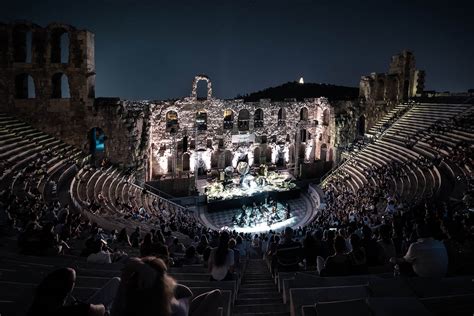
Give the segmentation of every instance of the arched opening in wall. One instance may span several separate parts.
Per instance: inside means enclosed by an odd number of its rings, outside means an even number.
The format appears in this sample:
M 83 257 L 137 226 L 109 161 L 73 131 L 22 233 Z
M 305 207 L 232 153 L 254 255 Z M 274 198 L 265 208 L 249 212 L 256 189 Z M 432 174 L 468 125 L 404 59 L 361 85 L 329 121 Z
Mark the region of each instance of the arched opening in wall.
M 177 112 L 173 111 L 168 111 L 166 114 L 166 131 L 172 133 L 176 133 L 179 127 L 178 122 L 178 116 Z
M 272 162 L 272 149 L 271 147 L 267 147 L 265 153 L 265 162 L 268 164 Z
M 182 140 L 182 148 L 183 152 L 189 151 L 188 150 L 188 136 L 184 136 Z
M 199 80 L 197 83 L 196 91 L 198 100 L 206 100 L 208 96 L 208 82 L 205 80 Z
M 198 131 L 208 130 L 207 129 L 207 113 L 206 111 L 201 109 L 202 110 L 198 110 L 196 114 L 196 126 Z
M 69 63 L 69 46 L 70 48 L 69 41 L 70 43 L 69 33 L 64 29 L 58 28 L 60 29 L 54 29 L 51 33 L 51 63 L 62 63 L 66 64 Z
M 365 132 L 365 117 L 366 116 L 362 115 L 358 118 L 357 123 L 357 132 L 358 136 L 364 136 Z
M 333 151 L 332 147 L 329 151 L 328 160 L 329 161 L 333 161 Z
M 323 143 L 322 145 L 321 143 L 320 152 L 320 160 L 325 161 L 327 161 L 327 145 Z
M 278 125 L 281 126 L 285 125 L 286 123 L 286 112 L 284 108 L 280 108 L 278 112 Z
M 298 154 L 299 160 L 303 161 L 305 160 L 306 146 L 305 144 L 300 144 L 299 147 L 299 152 Z
M 307 140 L 307 133 L 306 129 L 301 129 L 300 132 L 300 142 L 305 143 Z
M 211 155 L 211 169 L 215 169 L 218 168 L 219 162 L 219 151 L 213 151 Z
M 250 114 L 248 110 L 247 109 L 243 109 L 239 111 L 238 118 L 238 129 L 241 131 L 245 131 L 249 130 L 249 124 Z
M 197 163 L 197 170 L 198 176 L 203 176 L 207 175 L 207 169 L 206 164 L 202 157 L 199 157 Z
M 214 148 L 213 147 L 212 139 L 207 139 L 206 142 L 206 147 L 210 149 Z
M 255 147 L 254 150 L 253 155 L 254 153 L 254 165 L 257 166 L 261 163 L 261 156 L 260 158 L 261 152 L 260 147 Z
M 306 107 L 302 107 L 304 108 L 301 108 L 300 113 L 300 121 L 307 121 L 308 119 L 308 109 Z
M 224 115 L 223 128 L 227 130 L 233 128 L 233 112 L 231 109 L 228 109 L 224 110 Z
M 189 171 L 190 169 L 190 155 L 188 153 L 184 153 L 182 157 L 182 170 L 185 171 Z
M 32 63 L 32 33 L 26 26 L 20 25 L 14 28 L 12 33 L 13 49 L 13 58 L 14 62 L 27 63 Z
M 408 100 L 409 96 L 409 80 L 405 80 L 404 82 L 403 91 L 403 100 Z
M 104 132 L 101 128 L 95 127 L 91 129 L 90 129 L 88 133 L 89 151 L 91 155 L 93 163 L 100 163 L 101 161 L 105 156 L 106 148 L 105 144 L 106 136 Z
M 65 74 L 61 73 L 57 73 L 53 75 L 52 80 L 52 92 L 51 97 L 54 98 L 70 98 L 70 93 L 68 77 Z
M 31 99 L 36 98 L 36 94 L 34 81 L 32 77 L 28 74 L 20 74 L 15 77 L 15 98 L 18 99 Z
M 293 144 L 288 147 L 289 154 L 288 152 L 289 163 L 294 163 L 295 161 L 295 148 Z
M 385 84 L 384 80 L 380 79 L 377 83 L 377 94 L 376 99 L 377 101 L 381 101 L 384 100 L 385 90 Z
M 328 126 L 329 124 L 329 109 L 326 108 L 323 112 L 323 125 Z
M 284 152 L 280 146 L 280 148 L 276 150 L 278 150 L 278 152 L 276 160 L 276 166 L 279 167 L 283 167 L 285 164 L 285 156 Z
M 232 161 L 233 159 L 232 152 L 228 150 L 227 149 L 224 153 L 225 157 L 225 167 L 232 166 Z
M 259 108 L 258 110 L 257 108 L 254 114 L 254 128 L 260 128 L 264 126 L 264 123 L 263 110 Z
M 389 100 L 393 101 L 398 99 L 399 83 L 398 79 L 395 77 L 391 77 L 390 82 L 389 80 L 390 85 L 386 88 L 387 91 L 386 96 Z
M 168 156 L 167 161 L 167 171 L 168 173 L 172 173 L 173 171 L 173 158 L 175 157 L 171 156 Z

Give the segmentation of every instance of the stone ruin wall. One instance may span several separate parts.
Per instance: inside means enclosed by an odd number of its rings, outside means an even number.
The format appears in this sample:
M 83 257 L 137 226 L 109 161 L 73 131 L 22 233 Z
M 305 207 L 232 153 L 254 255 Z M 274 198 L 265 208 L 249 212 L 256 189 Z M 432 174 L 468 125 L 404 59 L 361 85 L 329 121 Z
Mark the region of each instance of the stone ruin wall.
M 378 121 L 395 106 L 412 98 L 422 93 L 424 88 L 425 74 L 423 70 L 416 70 L 416 64 L 415 57 L 412 52 L 406 50 L 396 55 L 392 56 L 387 73 L 372 73 L 367 76 L 362 76 L 360 82 L 360 106 L 359 113 L 365 115 L 366 126 L 366 130 L 370 129 Z
M 189 171 L 193 172 L 196 164 L 205 166 L 205 170 L 222 169 L 228 165 L 230 158 L 226 159 L 226 155 L 231 155 L 232 166 L 235 167 L 240 156 L 247 155 L 250 164 L 276 164 L 277 152 L 282 151 L 285 156 L 285 164 L 293 167 L 297 156 L 304 154 L 304 162 L 312 162 L 320 158 L 320 149 L 322 144 L 327 144 L 327 160 L 333 160 L 335 148 L 335 138 L 330 136 L 335 132 L 334 110 L 326 98 L 307 99 L 301 102 L 293 100 L 282 102 L 274 102 L 270 100 L 262 100 L 258 102 L 244 102 L 238 99 L 232 100 L 215 99 L 208 89 L 205 100 L 198 99 L 196 92 L 196 81 L 205 80 L 211 88 L 210 79 L 201 75 L 196 77 L 193 83 L 191 97 L 173 101 L 160 102 L 152 116 L 151 155 L 151 161 L 153 176 L 173 173 L 178 176 Z M 197 110 L 204 110 L 207 114 L 207 130 L 196 132 L 195 123 Z M 178 128 L 175 134 L 167 130 L 166 114 L 171 110 L 178 114 Z M 239 131 L 238 124 L 240 110 L 249 110 L 249 126 L 248 131 Z M 232 143 L 232 135 L 255 134 L 255 142 Z M 300 129 L 305 129 L 307 134 L 307 140 L 302 143 L 304 149 L 295 151 L 295 145 L 300 143 L 296 137 Z M 224 129 L 224 110 L 231 110 L 233 118 L 233 129 Z M 256 109 L 261 109 L 263 113 L 263 127 L 254 127 L 254 117 Z M 286 116 L 285 124 L 279 123 L 278 118 L 279 109 L 284 109 Z M 306 107 L 308 115 L 306 122 L 300 122 L 300 110 Z M 328 110 L 328 125 L 323 124 L 323 110 Z M 186 135 L 188 139 L 188 146 L 187 150 L 181 145 Z M 260 159 L 254 156 L 256 147 L 260 149 Z M 189 159 L 190 164 L 188 170 L 187 164 L 183 159 Z M 262 142 L 262 136 L 266 138 L 266 142 Z
M 95 98 L 94 34 L 86 30 L 80 30 L 70 25 L 55 23 L 42 27 L 30 22 L 21 21 L 8 24 L 0 24 L 0 111 L 12 114 L 28 122 L 35 127 L 89 153 L 88 132 L 96 126 L 105 132 L 105 155 L 111 161 L 123 167 L 137 169 L 140 178 L 148 179 L 161 174 L 169 174 L 168 157 L 173 156 L 175 160 L 172 170 L 176 173 L 183 172 L 183 156 L 187 154 L 191 163 L 202 159 L 196 159 L 196 152 L 205 157 L 205 170 L 224 167 L 230 158 L 234 166 L 239 156 L 246 154 L 253 160 L 256 147 L 260 148 L 260 163 L 275 163 L 277 152 L 284 151 L 286 165 L 293 168 L 297 157 L 304 156 L 303 162 L 309 163 L 321 158 L 321 144 L 327 144 L 326 160 L 338 161 L 340 148 L 354 140 L 358 134 L 356 122 L 364 115 L 366 131 L 397 103 L 404 101 L 423 90 L 424 72 L 415 69 L 415 58 L 410 52 L 404 52 L 393 57 L 388 74 L 373 73 L 360 79 L 360 99 L 352 101 L 329 101 L 323 97 L 301 101 L 289 100 L 282 102 L 267 100 L 246 103 L 241 100 L 221 100 L 213 97 L 211 81 L 203 74 L 193 80 L 191 97 L 170 101 L 129 101 L 116 98 Z M 232 134 L 239 134 L 237 123 L 239 113 L 243 108 L 250 112 L 249 131 L 240 133 L 254 133 L 257 139 L 251 143 L 232 143 Z M 194 131 L 196 109 L 204 109 L 208 114 L 208 129 L 196 135 Z M 175 110 L 179 118 L 179 129 L 175 136 L 166 131 L 166 111 Z M 53 79 L 58 75 L 67 79 L 69 96 L 57 95 L 58 83 Z M 233 111 L 234 126 L 232 130 L 224 130 L 223 125 L 223 116 L 225 108 Z M 303 150 L 293 150 L 300 142 L 295 135 L 301 129 L 306 129 L 311 138 L 302 144 Z M 259 108 L 263 110 L 264 126 L 258 129 L 253 126 L 254 113 Z M 197 83 L 203 80 L 207 83 L 207 93 L 204 99 L 197 98 Z M 286 112 L 286 123 L 282 126 L 278 125 L 278 111 L 282 107 Z M 308 123 L 300 123 L 300 111 L 305 106 L 308 111 Z M 67 35 L 68 47 L 58 49 L 58 37 Z M 184 152 L 182 146 L 176 145 L 186 134 L 189 138 L 188 149 Z M 327 125 L 322 124 L 323 109 L 329 110 L 329 121 Z M 61 49 L 67 49 L 68 57 L 66 61 L 60 60 Z M 18 89 L 19 84 L 24 85 L 25 81 L 18 78 L 31 78 L 32 83 Z M 34 96 L 22 95 L 24 88 L 32 89 Z M 31 39 L 30 47 L 25 43 L 28 35 Z M 262 143 L 262 136 L 266 136 L 266 143 Z M 208 149 L 208 138 L 211 142 Z
M 106 135 L 105 148 L 107 158 L 123 167 L 129 168 L 142 169 L 144 165 L 143 159 L 146 153 L 143 147 L 147 146 L 149 131 L 149 103 L 122 101 L 116 98 L 95 98 L 94 34 L 86 30 L 79 30 L 69 25 L 53 23 L 43 28 L 33 23 L 21 21 L 9 24 L 0 24 L 0 111 L 14 115 L 28 122 L 34 127 L 81 149 L 87 153 L 89 149 L 88 134 L 93 127 L 101 128 Z M 58 36 L 63 34 L 68 37 L 69 46 L 58 48 Z M 58 94 L 58 83 L 54 79 L 58 74 L 67 80 L 67 90 L 62 85 Z M 68 60 L 61 60 L 61 49 L 67 49 Z M 30 81 L 26 82 L 18 79 L 26 76 Z M 30 45 L 26 44 L 27 35 L 31 40 Z M 66 96 L 64 89 L 69 92 Z

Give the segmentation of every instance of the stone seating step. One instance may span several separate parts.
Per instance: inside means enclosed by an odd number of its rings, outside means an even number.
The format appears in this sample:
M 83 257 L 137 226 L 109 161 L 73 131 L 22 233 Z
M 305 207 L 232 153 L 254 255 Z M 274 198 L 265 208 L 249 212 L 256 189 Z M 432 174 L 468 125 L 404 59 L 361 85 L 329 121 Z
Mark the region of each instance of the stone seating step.
M 261 313 L 266 313 L 285 312 L 289 312 L 289 306 L 281 303 L 279 304 L 263 304 L 259 303 L 261 304 L 243 305 L 234 305 L 234 316 L 237 312 L 237 314 L 242 313 L 254 313 L 252 314 Z

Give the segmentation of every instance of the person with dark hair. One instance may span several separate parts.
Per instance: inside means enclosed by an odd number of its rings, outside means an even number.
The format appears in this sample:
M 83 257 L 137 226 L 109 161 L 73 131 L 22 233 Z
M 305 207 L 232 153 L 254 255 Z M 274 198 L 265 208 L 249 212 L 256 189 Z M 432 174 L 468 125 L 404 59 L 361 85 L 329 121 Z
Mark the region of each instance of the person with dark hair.
M 188 265 L 192 265 L 201 263 L 201 260 L 196 251 L 195 247 L 194 246 L 190 246 L 186 249 L 185 254 L 185 255 L 182 261 L 183 264 Z
M 373 237 L 373 233 L 371 228 L 369 226 L 365 225 L 362 228 L 363 237 L 361 241 L 361 245 L 365 250 L 367 261 L 367 265 L 370 266 L 376 266 L 380 264 L 378 260 L 379 260 L 379 248 L 377 242 Z
M 139 247 L 140 241 L 140 227 L 136 227 L 135 231 L 130 235 L 130 239 L 132 247 L 137 248 Z
M 231 249 L 234 253 L 234 264 L 237 269 L 241 268 L 240 267 L 240 252 L 236 247 L 236 240 L 233 238 L 232 237 L 229 241 L 229 249 Z
M 203 254 L 205 249 L 209 246 L 209 243 L 207 238 L 205 234 L 201 235 L 200 241 L 197 246 L 196 249 L 196 250 L 199 254 Z
M 110 252 L 108 250 L 106 246 L 106 241 L 102 239 L 101 239 L 94 241 L 94 247 L 93 251 L 87 258 L 87 262 L 103 264 L 108 264 L 112 263 L 112 256 Z
M 122 270 L 121 281 L 112 307 L 111 316 L 130 316 L 134 315 L 149 316 L 184 316 L 188 315 L 195 316 L 202 316 L 207 315 L 211 316 L 218 315 L 219 308 L 222 304 L 220 290 L 215 290 L 201 294 L 190 301 L 193 294 L 190 289 L 184 286 L 176 284 L 175 280 L 167 274 L 167 267 L 163 260 L 155 257 L 146 257 L 144 258 L 131 258 Z
M 448 256 L 446 248 L 443 242 L 434 239 L 429 225 L 423 222 L 417 225 L 417 229 L 418 240 L 410 245 L 407 252 L 404 257 L 400 258 L 392 257 L 390 260 L 391 263 L 396 264 L 410 263 L 414 271 L 418 276 L 425 277 L 443 277 L 446 275 L 448 267 Z
M 117 236 L 116 242 L 125 246 L 130 246 L 131 248 L 131 244 L 129 235 L 128 235 L 125 227 L 122 229 L 121 229 Z
M 221 281 L 222 280 L 233 280 L 234 258 L 234 251 L 228 248 L 230 237 L 228 231 L 223 231 L 220 233 L 218 247 L 212 249 L 208 261 L 208 268 L 211 275 L 211 280 Z
M 155 255 L 154 252 L 153 238 L 151 233 L 147 233 L 144 238 L 140 246 L 140 256 L 143 257 L 149 256 L 151 255 Z
M 175 237 L 169 249 L 170 252 L 173 256 L 177 254 L 181 254 L 185 252 L 186 249 L 185 248 L 184 244 L 180 242 L 178 238 Z
M 235 249 L 239 251 L 240 257 L 243 258 L 247 257 L 247 249 L 246 244 L 245 244 L 242 236 L 240 235 L 238 235 L 236 239 L 236 244 Z
M 334 247 L 334 255 L 328 257 L 325 262 L 323 268 L 319 262 L 318 265 L 318 270 L 321 276 L 342 276 L 349 275 L 351 267 L 351 263 L 350 258 L 346 253 L 346 243 L 343 237 L 338 235 L 334 240 L 333 249 Z
M 391 236 L 392 230 L 390 226 L 385 224 L 381 226 L 379 230 L 380 236 L 379 240 L 377 242 L 379 246 L 379 257 L 378 261 L 381 263 L 386 264 L 388 263 L 390 258 L 396 256 L 396 251 L 394 243 Z
M 101 304 L 96 305 L 87 303 L 82 303 L 76 302 L 71 305 L 66 305 L 66 302 L 74 288 L 76 277 L 75 269 L 70 268 L 62 268 L 52 272 L 45 277 L 37 287 L 33 302 L 29 309 L 27 316 L 44 316 L 42 315 L 57 316 L 67 315 L 76 316 L 101 316 L 105 314 L 105 306 Z
M 44 225 L 40 234 L 40 242 L 39 247 L 40 245 L 39 253 L 42 255 L 50 255 L 54 256 L 62 253 L 63 248 L 66 244 L 60 241 L 58 235 L 53 232 L 54 224 L 49 222 Z
M 320 256 L 320 249 L 319 245 L 313 235 L 311 231 L 308 231 L 304 240 L 303 241 L 304 258 L 305 258 L 307 267 L 308 266 L 316 266 L 316 259 L 319 254 Z
M 162 230 L 157 230 L 155 234 L 153 240 L 154 238 L 155 243 L 161 243 L 162 245 L 166 245 L 165 237 L 164 236 Z
M 351 274 L 368 274 L 367 260 L 365 250 L 361 245 L 361 241 L 360 237 L 356 234 L 351 234 L 350 239 L 350 243 L 353 251 L 349 252 L 349 256 L 351 263 Z
M 272 274 L 275 274 L 276 271 L 295 271 L 299 270 L 299 264 L 303 259 L 303 249 L 301 243 L 297 241 L 293 240 L 293 236 L 294 232 L 291 227 L 286 227 L 284 231 L 283 238 L 283 242 L 277 245 L 276 251 L 272 258 Z

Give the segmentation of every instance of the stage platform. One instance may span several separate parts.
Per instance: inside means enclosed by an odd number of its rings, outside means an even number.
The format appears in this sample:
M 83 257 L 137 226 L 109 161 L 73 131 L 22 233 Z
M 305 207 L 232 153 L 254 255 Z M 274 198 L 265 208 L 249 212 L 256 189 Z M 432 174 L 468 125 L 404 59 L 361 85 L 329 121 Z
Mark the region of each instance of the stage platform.
M 222 211 L 214 212 L 210 212 L 204 208 L 199 211 L 199 215 L 202 222 L 208 227 L 218 230 L 227 229 L 245 233 L 253 233 L 266 232 L 270 230 L 280 231 L 287 227 L 297 228 L 297 227 L 306 225 L 311 219 L 316 211 L 313 207 L 309 199 L 305 194 L 302 194 L 296 198 L 289 199 L 284 203 L 288 203 L 291 209 L 291 218 L 274 223 L 268 226 L 264 222 L 256 225 L 241 227 L 232 222 L 232 217 L 236 214 L 241 214 L 241 207 L 224 209 Z
M 266 197 L 270 197 L 275 200 L 284 201 L 298 198 L 300 195 L 300 188 L 295 188 L 290 190 L 284 191 L 271 191 L 256 193 L 250 196 L 237 197 L 232 199 L 218 200 L 215 199 L 211 200 L 207 200 L 207 211 L 211 213 L 216 212 L 239 208 L 244 205 L 248 206 L 253 204 L 253 202 L 260 203 L 264 201 Z

